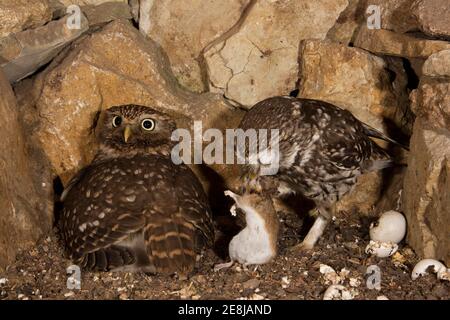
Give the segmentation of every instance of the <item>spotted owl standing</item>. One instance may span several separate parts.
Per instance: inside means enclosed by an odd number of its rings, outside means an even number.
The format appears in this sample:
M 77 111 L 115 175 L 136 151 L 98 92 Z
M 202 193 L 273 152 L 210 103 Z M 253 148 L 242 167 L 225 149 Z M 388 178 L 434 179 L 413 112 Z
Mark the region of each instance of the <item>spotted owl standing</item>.
M 393 161 L 386 151 L 376 144 L 370 137 L 380 138 L 396 144 L 398 143 L 387 137 L 380 132 L 356 119 L 350 112 L 328 103 L 321 101 L 288 97 L 273 97 L 260 102 L 254 105 L 244 117 L 240 125 L 242 130 L 255 129 L 279 129 L 279 156 L 277 160 L 279 164 L 279 171 L 274 175 L 261 175 L 264 164 L 249 165 L 243 168 L 243 176 L 246 181 L 245 188 L 247 192 L 265 192 L 272 196 L 281 196 L 288 193 L 298 193 L 315 202 L 319 212 L 319 216 L 301 244 L 302 248 L 311 249 L 322 234 L 331 217 L 334 204 L 346 194 L 351 191 L 359 176 L 365 173 L 379 170 L 393 165 Z
M 170 154 L 173 143 L 170 138 L 176 125 L 168 116 L 149 107 L 133 105 L 112 107 L 101 113 L 96 130 L 100 145 L 98 153 L 91 164 L 76 175 L 62 195 L 63 207 L 61 219 L 61 232 L 71 259 L 80 266 L 90 270 L 141 271 L 152 273 L 189 273 L 194 269 L 197 253 L 201 248 L 212 245 L 214 234 L 208 202 L 201 185 L 190 169 L 184 165 L 174 165 L 170 158 Z

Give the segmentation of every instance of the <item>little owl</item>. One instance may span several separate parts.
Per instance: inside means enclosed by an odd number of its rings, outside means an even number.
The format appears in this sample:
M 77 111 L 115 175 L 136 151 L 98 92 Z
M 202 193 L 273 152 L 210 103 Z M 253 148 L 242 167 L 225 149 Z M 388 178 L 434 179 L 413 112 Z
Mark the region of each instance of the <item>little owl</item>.
M 72 180 L 62 195 L 63 209 L 61 216 L 61 228 L 63 239 L 71 259 L 81 267 L 91 270 L 106 271 L 138 271 L 170 274 L 175 273 L 186 274 L 193 270 L 199 250 L 212 244 L 214 235 L 208 201 L 200 183 L 190 169 L 184 164 L 176 165 L 171 161 L 170 154 L 172 146 L 171 135 L 176 128 L 174 121 L 168 116 L 151 108 L 137 105 L 114 106 L 102 112 L 97 122 L 96 132 L 99 143 L 99 150 L 92 163 L 78 173 Z
M 376 171 L 392 166 L 394 162 L 387 152 L 375 143 L 370 137 L 378 138 L 397 144 L 398 143 L 366 124 L 358 120 L 348 111 L 323 101 L 285 97 L 274 97 L 262 101 L 253 106 L 244 117 L 240 125 L 242 130 L 255 129 L 279 130 L 279 159 L 279 171 L 274 175 L 262 176 L 261 171 L 263 164 L 244 166 L 243 173 L 247 192 L 262 192 L 271 197 L 282 196 L 288 193 L 297 193 L 315 202 L 319 215 L 301 245 L 296 248 L 312 249 L 322 234 L 332 215 L 333 208 L 336 202 L 352 190 L 359 176 L 367 172 Z

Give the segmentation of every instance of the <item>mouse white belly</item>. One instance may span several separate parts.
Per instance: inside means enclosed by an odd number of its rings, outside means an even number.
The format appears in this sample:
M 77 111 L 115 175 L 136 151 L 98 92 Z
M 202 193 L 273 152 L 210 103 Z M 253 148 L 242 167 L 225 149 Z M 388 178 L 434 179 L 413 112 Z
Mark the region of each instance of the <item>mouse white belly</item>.
M 229 245 L 229 254 L 232 261 L 237 261 L 245 265 L 260 264 L 266 263 L 276 256 L 276 235 L 270 233 L 267 223 L 263 218 L 260 213 L 257 212 L 254 207 L 246 203 L 237 203 L 240 209 L 245 212 L 247 226 L 238 234 L 232 239 Z

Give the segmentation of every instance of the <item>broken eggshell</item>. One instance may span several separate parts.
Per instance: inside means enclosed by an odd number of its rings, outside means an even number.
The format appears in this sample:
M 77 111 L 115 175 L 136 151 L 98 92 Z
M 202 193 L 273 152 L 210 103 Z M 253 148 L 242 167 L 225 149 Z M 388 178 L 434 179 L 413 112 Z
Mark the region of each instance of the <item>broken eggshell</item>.
M 385 242 L 375 241 L 371 240 L 367 246 L 366 245 L 365 252 L 368 254 L 376 255 L 377 257 L 382 258 L 388 257 L 392 255 L 398 250 L 398 246 L 396 243 L 390 242 Z
M 449 281 L 450 279 L 450 272 L 443 263 L 434 259 L 423 259 L 416 264 L 412 272 L 411 276 L 412 280 L 416 280 L 419 276 L 422 276 L 429 273 L 428 272 L 429 268 L 431 267 L 433 272 L 437 274 L 437 278 L 442 280 L 446 280 Z
M 327 289 L 324 294 L 323 299 L 324 300 L 352 300 L 354 297 L 352 293 L 345 287 L 342 285 L 334 284 L 327 288 Z
M 384 242 L 388 242 L 399 243 L 404 237 L 406 233 L 406 220 L 404 216 L 400 213 L 396 211 L 391 210 L 383 213 L 380 217 L 377 223 L 372 223 L 370 226 L 370 239 L 375 241 Z

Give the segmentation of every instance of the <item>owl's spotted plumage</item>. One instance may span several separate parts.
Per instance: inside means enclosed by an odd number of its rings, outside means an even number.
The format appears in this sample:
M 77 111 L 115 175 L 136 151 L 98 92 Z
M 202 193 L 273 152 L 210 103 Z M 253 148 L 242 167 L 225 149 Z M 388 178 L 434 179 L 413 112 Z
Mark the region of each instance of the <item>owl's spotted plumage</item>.
M 290 192 L 298 193 L 316 202 L 320 215 L 315 224 L 305 239 L 303 245 L 309 249 L 313 246 L 323 231 L 331 215 L 329 210 L 341 197 L 350 191 L 361 174 L 391 166 L 393 162 L 389 155 L 369 137 L 373 136 L 394 142 L 374 129 L 356 119 L 350 112 L 339 108 L 326 102 L 288 97 L 275 97 L 263 101 L 255 105 L 245 116 L 241 123 L 240 128 L 245 129 L 278 129 L 280 139 L 279 143 L 280 157 L 278 174 L 271 176 L 264 176 L 260 175 L 261 165 L 254 165 L 244 168 L 244 174 L 248 180 L 248 185 L 251 189 L 256 186 L 257 190 L 268 188 L 277 189 L 278 195 Z
M 174 122 L 166 115 L 150 108 L 141 106 L 128 105 L 110 108 L 101 114 L 96 130 L 100 144 L 99 152 L 91 164 L 85 168 L 73 179 L 63 195 L 63 210 L 61 220 L 61 231 L 70 257 L 78 264 L 86 268 L 96 270 L 119 270 L 170 273 L 189 273 L 194 267 L 197 253 L 202 247 L 211 245 L 213 240 L 213 231 L 209 206 L 201 185 L 189 168 L 184 165 L 174 165 L 169 156 L 172 145 L 170 138 L 172 131 L 176 128 Z

